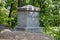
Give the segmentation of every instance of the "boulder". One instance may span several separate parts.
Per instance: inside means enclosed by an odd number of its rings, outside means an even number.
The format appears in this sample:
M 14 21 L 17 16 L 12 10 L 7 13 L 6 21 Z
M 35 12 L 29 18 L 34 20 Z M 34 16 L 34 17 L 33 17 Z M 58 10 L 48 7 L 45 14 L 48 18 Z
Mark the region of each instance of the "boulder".
M 4 30 L 0 32 L 0 40 L 55 40 L 50 35 L 44 34 L 43 33 L 30 33 L 30 32 L 23 32 L 23 31 L 10 31 L 10 30 L 9 31 L 6 31 L 6 28 L 5 31 Z M 3 32 L 4 31 L 4 32 Z

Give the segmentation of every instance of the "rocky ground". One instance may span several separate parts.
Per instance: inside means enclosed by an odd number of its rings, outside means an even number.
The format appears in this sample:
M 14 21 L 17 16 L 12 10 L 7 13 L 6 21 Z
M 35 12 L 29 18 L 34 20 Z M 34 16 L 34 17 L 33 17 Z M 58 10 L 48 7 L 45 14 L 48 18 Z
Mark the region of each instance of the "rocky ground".
M 5 30 L 4 32 L 4 30 L 0 32 L 0 40 L 52 40 L 54 39 L 50 36 L 42 33 L 32 33 L 28 32 L 16 31 L 7 31 Z

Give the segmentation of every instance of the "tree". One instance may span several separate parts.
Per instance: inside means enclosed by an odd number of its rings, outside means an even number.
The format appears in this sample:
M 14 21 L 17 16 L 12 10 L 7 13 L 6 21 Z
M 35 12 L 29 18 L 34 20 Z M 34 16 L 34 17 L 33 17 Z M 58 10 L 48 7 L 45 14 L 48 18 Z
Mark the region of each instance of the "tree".
M 18 1 L 15 0 L 13 1 L 11 0 L 1 0 L 1 2 L 0 2 L 0 24 L 3 24 L 9 26 L 10 28 L 14 28 L 17 23 L 17 15 L 16 14 L 17 14 L 17 6 L 18 4 L 17 3 Z M 8 24 L 8 21 L 11 21 L 11 25 L 10 24 Z M 14 2 L 14 4 L 12 2 Z M 12 4 L 11 4 L 12 3 Z

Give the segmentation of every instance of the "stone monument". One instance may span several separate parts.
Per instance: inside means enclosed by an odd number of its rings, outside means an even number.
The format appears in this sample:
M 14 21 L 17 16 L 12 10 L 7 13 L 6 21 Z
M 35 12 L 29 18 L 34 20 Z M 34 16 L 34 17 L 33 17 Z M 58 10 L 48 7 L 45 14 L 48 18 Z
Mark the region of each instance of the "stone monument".
M 18 10 L 18 25 L 17 29 L 19 29 L 20 31 L 20 29 L 24 31 L 31 32 L 38 32 L 36 33 L 42 32 L 42 28 L 40 27 L 39 26 L 39 10 L 40 12 L 39 8 L 35 7 L 31 5 L 25 5 L 27 6 L 19 7 Z

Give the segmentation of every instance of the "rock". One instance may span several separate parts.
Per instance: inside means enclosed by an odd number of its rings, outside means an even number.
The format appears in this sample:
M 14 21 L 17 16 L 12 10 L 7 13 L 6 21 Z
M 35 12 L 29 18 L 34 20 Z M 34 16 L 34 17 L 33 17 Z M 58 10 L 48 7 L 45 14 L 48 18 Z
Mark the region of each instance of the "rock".
M 40 33 L 34 33 L 26 32 L 18 31 L 13 32 L 18 36 L 17 40 L 54 40 L 52 37 L 46 34 Z
M 5 40 L 54 40 L 51 36 L 41 33 L 32 33 L 28 32 L 16 31 L 10 31 L 12 32 L 5 31 L 7 32 L 3 32 L 2 35 L 0 32 L 0 40 L 4 39 Z
M 1 31 L 0 34 L 0 39 L 13 39 L 14 38 L 15 40 L 15 34 L 13 33 L 14 32 L 8 29 L 5 29 Z
M 11 30 L 7 29 L 3 29 L 1 32 L 1 33 L 8 32 L 13 32 Z

